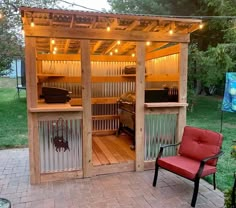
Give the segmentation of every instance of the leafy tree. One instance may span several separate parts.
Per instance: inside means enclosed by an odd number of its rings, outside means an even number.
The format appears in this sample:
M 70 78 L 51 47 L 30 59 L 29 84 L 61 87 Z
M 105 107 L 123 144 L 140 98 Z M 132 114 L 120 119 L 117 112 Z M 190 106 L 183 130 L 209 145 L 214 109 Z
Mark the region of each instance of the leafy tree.
M 0 40 L 0 76 L 5 75 L 9 73 L 11 64 L 14 58 L 23 56 L 24 52 L 23 48 L 24 42 L 21 32 L 21 19 L 19 9 L 22 6 L 39 7 L 43 8 L 56 6 L 56 0 L 40 0 L 42 1 L 36 0 L 1 0 L 0 3 Z

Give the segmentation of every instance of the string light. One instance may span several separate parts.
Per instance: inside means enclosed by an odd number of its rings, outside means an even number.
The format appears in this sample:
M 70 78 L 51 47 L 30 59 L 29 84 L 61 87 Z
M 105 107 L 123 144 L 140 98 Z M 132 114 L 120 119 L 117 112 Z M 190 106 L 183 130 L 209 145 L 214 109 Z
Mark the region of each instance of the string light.
M 33 27 L 35 26 L 35 24 L 32 16 L 30 26 Z
M 171 28 L 169 31 L 170 36 L 171 35 L 173 34 L 173 30 Z
M 121 41 L 118 40 L 117 43 L 119 46 L 121 43 Z
M 135 57 L 135 54 L 133 52 L 131 56 L 134 57 Z
M 115 49 L 115 53 L 118 53 L 118 49 Z
M 51 44 L 55 45 L 53 44 L 55 44 L 55 40 L 53 38 L 51 41 Z
M 202 23 L 199 25 L 199 29 L 202 29 L 204 25 Z
M 53 54 L 56 54 L 56 51 L 54 49 Z
M 108 53 L 110 54 L 111 57 L 113 54 L 113 52 Z
M 111 29 L 108 23 L 106 30 L 108 31 L 106 32 L 110 32 Z
M 149 42 L 148 40 L 146 43 L 147 46 L 150 46 L 151 44 L 150 40 Z
M 54 51 L 57 51 L 58 50 L 57 47 L 54 47 Z

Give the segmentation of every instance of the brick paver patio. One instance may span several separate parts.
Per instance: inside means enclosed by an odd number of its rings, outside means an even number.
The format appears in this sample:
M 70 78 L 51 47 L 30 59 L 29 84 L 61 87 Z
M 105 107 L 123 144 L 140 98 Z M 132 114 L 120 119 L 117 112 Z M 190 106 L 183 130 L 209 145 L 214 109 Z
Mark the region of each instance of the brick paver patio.
M 161 170 L 156 188 L 152 187 L 153 171 L 135 172 L 120 173 L 116 174 L 104 175 L 91 178 L 46 183 L 39 185 L 30 185 L 29 180 L 28 149 L 22 149 L 0 150 L 0 197 L 9 199 L 12 203 L 12 207 L 17 208 L 80 208 L 88 208 L 92 207 L 97 208 L 182 208 L 191 208 L 190 204 L 193 190 L 193 183 L 166 171 Z M 213 187 L 203 180 L 201 180 L 198 198 L 196 207 L 201 208 L 223 207 L 224 201 L 223 193 L 218 190 L 213 190 Z

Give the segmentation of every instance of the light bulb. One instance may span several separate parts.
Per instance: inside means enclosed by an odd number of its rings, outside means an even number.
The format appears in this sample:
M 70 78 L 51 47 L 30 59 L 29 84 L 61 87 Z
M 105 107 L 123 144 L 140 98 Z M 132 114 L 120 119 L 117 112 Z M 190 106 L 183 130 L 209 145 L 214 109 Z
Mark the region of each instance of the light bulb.
M 57 51 L 57 47 L 54 47 L 54 51 Z
M 53 51 L 53 54 L 56 54 L 56 51 Z
M 147 46 L 150 46 L 151 44 L 150 40 L 149 42 L 148 40 L 146 43 Z
M 108 53 L 110 54 L 111 57 L 113 54 L 113 52 Z
M 121 41 L 118 40 L 117 43 L 119 46 L 121 43 Z
M 172 35 L 173 34 L 173 30 L 171 30 L 173 29 L 169 30 L 169 34 Z
M 202 23 L 199 25 L 199 29 L 202 29 L 203 28 L 203 24 Z
M 55 40 L 53 38 L 51 41 L 52 44 L 55 44 Z
M 110 26 L 107 26 L 107 32 L 110 32 L 111 29 Z
M 134 57 L 135 57 L 135 54 L 133 52 L 131 56 Z
M 118 53 L 118 49 L 115 49 L 115 53 Z
M 31 20 L 30 26 L 33 27 L 35 26 L 34 22 L 35 21 Z

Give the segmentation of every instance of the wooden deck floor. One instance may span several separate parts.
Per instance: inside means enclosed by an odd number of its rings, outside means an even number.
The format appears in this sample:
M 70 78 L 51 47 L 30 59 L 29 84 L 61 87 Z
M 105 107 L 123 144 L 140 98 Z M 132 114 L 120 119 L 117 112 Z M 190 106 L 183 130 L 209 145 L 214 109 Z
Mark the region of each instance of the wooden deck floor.
M 134 161 L 135 159 L 135 151 L 134 151 L 130 149 L 130 145 L 132 144 L 132 138 L 126 135 L 121 134 L 118 138 L 114 135 L 104 136 L 93 136 L 92 148 L 93 150 L 93 166 L 107 165 L 112 164 L 125 163 L 129 161 Z

